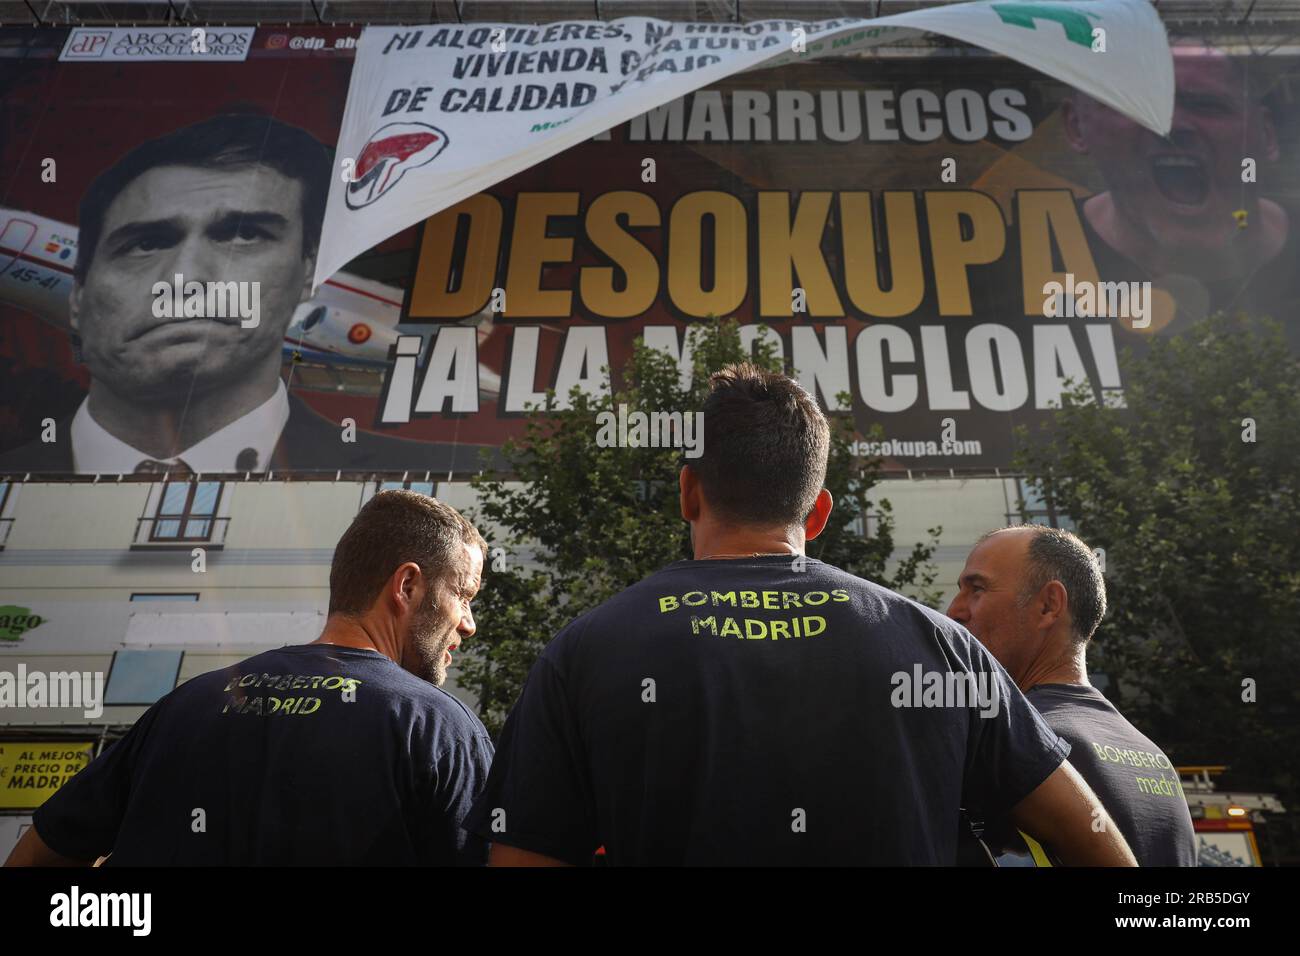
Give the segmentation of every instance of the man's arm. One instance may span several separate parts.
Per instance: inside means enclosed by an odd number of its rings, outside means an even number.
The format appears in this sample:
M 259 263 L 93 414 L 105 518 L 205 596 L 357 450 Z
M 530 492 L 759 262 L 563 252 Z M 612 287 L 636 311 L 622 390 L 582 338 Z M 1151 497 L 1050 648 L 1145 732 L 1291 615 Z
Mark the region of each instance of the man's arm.
M 4 865 L 6 867 L 90 867 L 95 861 L 77 859 L 60 854 L 47 845 L 37 832 L 35 826 L 30 826 L 12 850 Z
M 495 842 L 491 847 L 489 855 L 488 865 L 492 867 L 566 867 L 572 864 L 545 855 Z
M 1011 817 L 1016 826 L 1039 842 L 1051 848 L 1066 866 L 1138 866 L 1137 862 L 1119 829 L 1082 776 L 1066 760 L 1026 797 L 1012 808 Z
M 601 842 L 597 836 L 595 800 L 587 772 L 583 741 L 562 675 L 550 658 L 555 644 L 563 640 L 563 632 L 534 664 L 520 696 L 504 725 L 487 783 L 464 826 L 491 845 L 488 861 L 491 866 L 522 866 L 555 865 L 561 861 L 576 866 L 588 865 Z

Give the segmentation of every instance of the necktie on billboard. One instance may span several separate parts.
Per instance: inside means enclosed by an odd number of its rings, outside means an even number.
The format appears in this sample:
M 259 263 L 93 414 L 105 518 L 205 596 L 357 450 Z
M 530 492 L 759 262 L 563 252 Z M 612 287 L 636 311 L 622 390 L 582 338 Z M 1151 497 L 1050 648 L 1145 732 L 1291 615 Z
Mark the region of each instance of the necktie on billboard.
M 1077 2 L 984 1 L 909 11 L 869 20 L 854 18 L 809 22 L 788 20 L 745 23 L 680 23 L 640 17 L 530 25 L 485 23 L 366 28 L 358 41 L 314 278 L 315 288 L 352 259 L 391 236 L 558 153 L 630 119 L 736 73 L 854 52 L 934 33 L 989 49 L 1069 84 L 1163 136 L 1171 127 L 1174 98 L 1173 64 L 1164 27 L 1148 0 L 1081 0 Z
M 169 461 L 163 461 L 145 458 L 134 468 L 134 474 L 141 475 L 161 475 L 168 474 L 177 478 L 188 477 L 194 473 L 187 463 L 180 459 Z

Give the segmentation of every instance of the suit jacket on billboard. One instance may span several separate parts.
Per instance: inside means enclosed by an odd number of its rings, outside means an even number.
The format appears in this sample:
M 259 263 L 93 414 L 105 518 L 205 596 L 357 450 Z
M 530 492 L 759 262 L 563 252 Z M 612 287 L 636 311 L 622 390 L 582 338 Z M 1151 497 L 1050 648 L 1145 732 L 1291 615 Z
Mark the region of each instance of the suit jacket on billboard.
M 260 462 L 256 470 L 278 472 L 393 471 L 471 473 L 481 468 L 478 445 L 426 442 L 380 436 L 357 429 L 355 442 L 342 442 L 341 427 L 316 413 L 300 398 L 291 393 L 289 397 L 290 413 L 268 466 Z M 75 474 L 71 440 L 71 415 L 56 424 L 57 442 L 45 443 L 38 439 L 0 454 L 0 474 Z

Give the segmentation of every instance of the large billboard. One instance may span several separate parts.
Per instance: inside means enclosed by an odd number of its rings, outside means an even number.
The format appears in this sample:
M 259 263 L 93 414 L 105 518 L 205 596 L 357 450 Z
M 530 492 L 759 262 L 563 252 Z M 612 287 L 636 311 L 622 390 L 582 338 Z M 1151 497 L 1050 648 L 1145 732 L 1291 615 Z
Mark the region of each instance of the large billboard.
M 990 471 L 1010 465 L 1017 426 L 1042 423 L 1070 380 L 1087 381 L 1099 402 L 1123 403 L 1122 355 L 1220 308 L 1273 315 L 1300 346 L 1300 198 L 1298 60 L 1288 55 L 1251 56 L 1200 45 L 1175 46 L 1176 114 L 1164 138 L 1062 84 L 1001 57 L 953 52 L 816 61 L 744 73 L 666 104 L 509 178 L 367 251 L 313 292 L 311 282 L 324 209 L 359 30 L 258 30 L 247 37 L 220 38 L 221 63 L 188 56 L 170 36 L 71 37 L 69 31 L 0 30 L 0 471 L 42 473 L 403 471 L 464 476 L 512 434 L 545 389 L 602 388 L 601 367 L 621 368 L 637 336 L 687 361 L 690 325 L 711 316 L 736 317 L 750 338 L 768 337 L 827 408 L 849 410 L 887 469 Z

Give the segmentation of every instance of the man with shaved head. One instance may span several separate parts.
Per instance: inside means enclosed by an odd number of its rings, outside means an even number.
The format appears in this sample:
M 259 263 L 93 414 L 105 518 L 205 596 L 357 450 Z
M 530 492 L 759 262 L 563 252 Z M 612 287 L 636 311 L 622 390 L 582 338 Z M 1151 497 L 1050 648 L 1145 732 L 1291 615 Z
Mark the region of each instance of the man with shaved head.
M 970 630 L 1003 666 L 1054 731 L 1071 745 L 1069 760 L 1088 783 L 1120 829 L 1141 866 L 1196 866 L 1196 839 L 1178 775 L 1166 754 L 1132 725 L 1087 679 L 1086 648 L 1106 610 L 1105 582 L 1096 556 L 1079 537 L 1062 529 L 1027 525 L 990 532 L 980 539 L 968 557 L 959 581 L 960 587 L 946 614 Z

